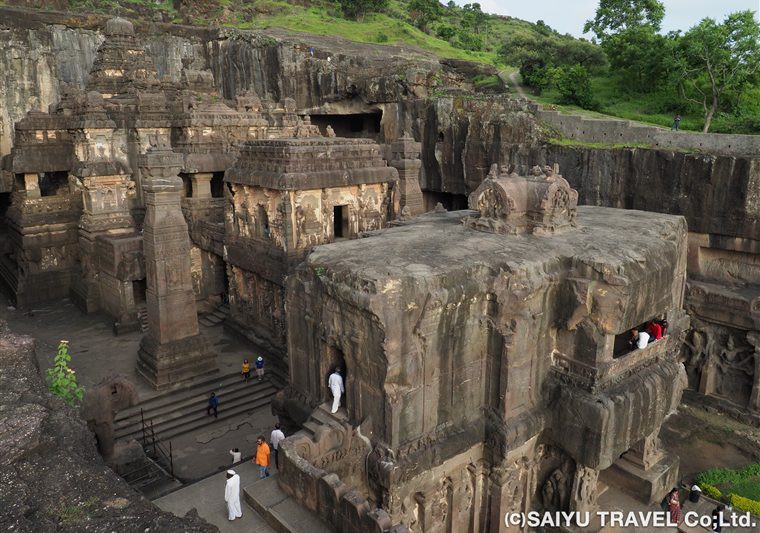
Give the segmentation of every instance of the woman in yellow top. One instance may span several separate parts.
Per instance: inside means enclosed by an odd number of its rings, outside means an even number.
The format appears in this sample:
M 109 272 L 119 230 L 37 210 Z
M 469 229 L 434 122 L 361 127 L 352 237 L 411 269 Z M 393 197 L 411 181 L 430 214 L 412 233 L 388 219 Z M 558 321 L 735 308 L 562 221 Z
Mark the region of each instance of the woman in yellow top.
M 242 365 L 242 369 L 241 372 L 243 376 L 244 381 L 247 383 L 250 377 L 250 365 L 247 359 L 245 359 Z

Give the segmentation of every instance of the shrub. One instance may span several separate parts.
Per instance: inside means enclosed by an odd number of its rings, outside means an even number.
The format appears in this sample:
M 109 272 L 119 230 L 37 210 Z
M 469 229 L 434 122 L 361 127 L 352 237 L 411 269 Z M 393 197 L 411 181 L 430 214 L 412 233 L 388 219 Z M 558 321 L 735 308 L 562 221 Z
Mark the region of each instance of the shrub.
M 735 494 L 731 494 L 729 504 L 733 507 L 740 510 L 744 511 L 749 512 L 755 515 L 760 516 L 760 502 L 743 497 Z
M 723 496 L 720 490 L 716 487 L 710 484 L 706 483 L 702 483 L 698 485 L 702 490 L 705 495 L 709 497 L 717 500 L 721 500 L 722 496 Z
M 760 463 L 755 463 L 741 469 L 734 470 L 722 468 L 712 469 L 703 472 L 696 476 L 696 481 L 700 486 L 703 484 L 717 485 L 725 483 L 736 483 L 752 477 L 760 476 Z
M 60 397 L 69 405 L 73 406 L 79 403 L 83 399 L 84 393 L 84 388 L 78 385 L 76 377 L 75 371 L 69 367 L 70 359 L 68 340 L 61 340 L 59 344 L 53 367 L 47 370 L 48 383 L 49 391 Z
M 589 75 L 586 69 L 580 65 L 575 65 L 571 67 L 561 67 L 556 83 L 557 88 L 560 94 L 560 99 L 561 103 L 578 105 L 583 108 L 588 109 L 595 107 L 592 94 Z
M 387 34 L 381 32 L 381 33 L 376 34 L 375 41 L 379 43 L 383 43 L 388 42 L 389 38 Z

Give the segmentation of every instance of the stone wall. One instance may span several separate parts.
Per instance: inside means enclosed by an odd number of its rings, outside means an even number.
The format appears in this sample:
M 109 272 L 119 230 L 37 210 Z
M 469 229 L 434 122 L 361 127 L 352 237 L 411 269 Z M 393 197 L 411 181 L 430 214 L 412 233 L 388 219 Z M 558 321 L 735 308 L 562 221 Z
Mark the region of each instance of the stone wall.
M 561 165 L 568 180 L 579 192 L 579 203 L 684 215 L 689 227 L 688 282 L 685 294 L 685 305 L 691 315 L 697 319 L 684 347 L 683 356 L 690 374 L 690 387 L 712 398 L 711 402 L 744 419 L 760 422 L 760 355 L 756 355 L 756 332 L 760 330 L 760 277 L 758 270 L 760 242 L 760 158 L 729 155 L 710 155 L 641 148 L 600 148 L 563 146 L 544 144 L 530 149 L 531 158 L 516 157 L 516 164 L 526 164 L 530 161 L 556 161 Z M 701 376 L 706 368 L 711 377 L 702 383 Z M 719 386 L 724 377 L 733 386 Z
M 195 515 L 182 518 L 160 510 L 133 490 L 104 463 L 96 450 L 95 437 L 77 412 L 49 393 L 39 374 L 33 339 L 12 334 L 3 323 L 0 328 L 0 424 L 4 430 L 0 434 L 0 528 L 4 531 L 56 531 L 60 530 L 104 532 L 119 531 L 146 531 L 211 533 L 219 530 Z
M 624 144 L 628 143 L 648 145 L 655 149 L 674 150 L 681 150 L 742 156 L 760 153 L 760 135 L 707 134 L 672 130 L 629 121 L 599 118 L 589 118 L 579 115 L 573 115 L 544 109 L 539 106 L 533 106 L 537 118 L 554 128 L 565 137 L 578 141 L 594 143 Z

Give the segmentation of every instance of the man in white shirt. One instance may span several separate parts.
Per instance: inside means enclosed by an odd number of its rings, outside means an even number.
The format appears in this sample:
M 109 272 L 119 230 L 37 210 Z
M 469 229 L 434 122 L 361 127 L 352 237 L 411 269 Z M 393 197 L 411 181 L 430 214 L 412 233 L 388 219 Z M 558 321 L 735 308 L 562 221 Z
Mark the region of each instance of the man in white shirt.
M 340 369 L 336 368 L 329 378 L 328 385 L 333 395 L 333 401 L 331 413 L 336 413 L 340 405 L 341 394 L 345 392 L 343 380 L 340 374 Z
M 275 428 L 271 433 L 270 437 L 270 441 L 272 448 L 274 452 L 275 464 L 279 471 L 278 453 L 279 445 L 281 441 L 286 437 L 280 428 L 280 424 L 276 422 Z
M 243 516 L 242 515 L 240 500 L 240 477 L 232 470 L 228 470 L 226 476 L 227 478 L 225 492 L 225 501 L 227 505 L 228 513 L 228 520 L 232 521 Z
M 238 448 L 235 448 L 229 452 L 232 456 L 232 464 L 235 464 L 241 461 L 241 453 Z
M 640 332 L 634 328 L 631 332 L 632 337 L 631 341 L 632 349 L 635 344 L 635 348 L 642 349 L 646 347 L 650 339 L 650 335 L 644 331 Z

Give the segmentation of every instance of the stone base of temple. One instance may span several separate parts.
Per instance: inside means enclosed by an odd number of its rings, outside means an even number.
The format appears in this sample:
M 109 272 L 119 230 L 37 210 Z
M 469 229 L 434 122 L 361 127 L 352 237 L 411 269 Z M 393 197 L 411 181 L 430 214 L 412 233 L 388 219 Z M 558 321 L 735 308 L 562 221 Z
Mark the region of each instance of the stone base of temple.
M 624 457 L 615 462 L 612 466 L 601 473 L 600 478 L 607 484 L 615 487 L 648 504 L 659 503 L 670 489 L 677 486 L 680 460 L 678 456 L 673 453 L 664 452 L 662 458 L 647 470 Z
M 83 312 L 87 314 L 97 311 L 99 307 L 98 303 L 99 295 L 97 282 L 93 280 L 84 278 L 81 272 L 77 272 L 72 278 L 70 297 L 74 304 Z
M 205 336 L 201 334 L 165 344 L 160 344 L 148 334 L 141 341 L 138 353 L 137 370 L 156 390 L 164 390 L 202 375 L 218 372 L 216 361 L 216 355 L 212 350 Z

